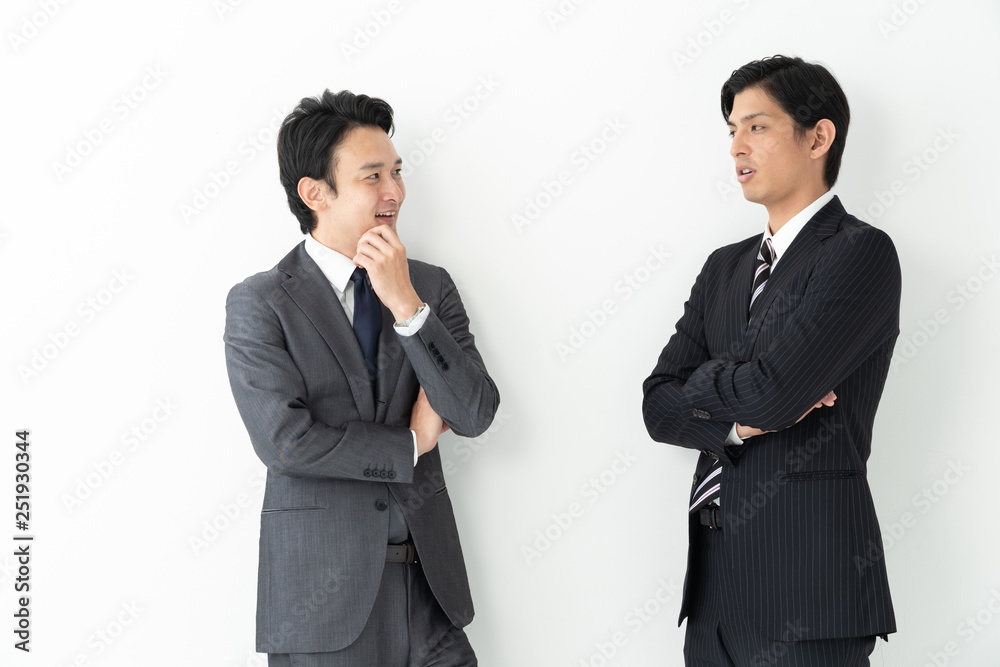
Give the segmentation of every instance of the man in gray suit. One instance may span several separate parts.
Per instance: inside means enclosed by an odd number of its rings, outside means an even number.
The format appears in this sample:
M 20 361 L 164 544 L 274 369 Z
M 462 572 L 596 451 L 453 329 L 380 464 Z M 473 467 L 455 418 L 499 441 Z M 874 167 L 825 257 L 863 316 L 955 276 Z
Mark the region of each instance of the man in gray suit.
M 268 468 L 261 521 L 256 650 L 269 654 L 269 665 L 303 666 L 476 665 L 476 657 L 462 628 L 473 619 L 473 607 L 456 524 L 435 442 L 444 429 L 469 437 L 483 433 L 492 422 L 500 397 L 475 346 L 463 304 L 446 270 L 408 258 L 395 228 L 405 195 L 400 159 L 391 142 L 392 108 L 379 98 L 327 91 L 318 98 L 305 98 L 285 120 L 278 137 L 279 177 L 306 238 L 271 270 L 252 276 L 233 288 L 228 297 L 225 337 L 227 366 L 234 397 L 258 456 Z

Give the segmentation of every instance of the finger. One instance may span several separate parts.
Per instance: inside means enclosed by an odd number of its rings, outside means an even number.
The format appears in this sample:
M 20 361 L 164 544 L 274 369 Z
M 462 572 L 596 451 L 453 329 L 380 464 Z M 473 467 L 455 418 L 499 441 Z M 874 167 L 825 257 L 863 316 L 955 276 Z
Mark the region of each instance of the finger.
M 400 243 L 398 235 L 394 229 L 387 224 L 382 224 L 370 229 L 367 233 L 374 233 L 391 245 L 395 246 Z

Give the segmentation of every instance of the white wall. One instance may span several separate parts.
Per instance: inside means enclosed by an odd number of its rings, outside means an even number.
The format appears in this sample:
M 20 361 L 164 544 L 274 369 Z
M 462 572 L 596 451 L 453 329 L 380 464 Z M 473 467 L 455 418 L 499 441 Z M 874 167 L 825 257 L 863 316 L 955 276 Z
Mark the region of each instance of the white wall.
M 874 665 L 993 665 L 1000 652 L 996 427 L 997 233 L 995 201 L 1000 16 L 996 2 L 725 0 L 683 3 L 594 0 L 478 4 L 453 0 L 271 3 L 233 0 L 160 2 L 7 0 L 3 10 L 3 211 L 0 217 L 3 324 L 0 498 L 5 524 L 0 558 L 1 663 L 19 665 L 262 665 L 252 650 L 261 471 L 229 393 L 222 342 L 225 292 L 246 275 L 272 267 L 301 237 L 278 182 L 272 129 L 301 97 L 344 88 L 385 97 L 397 111 L 396 147 L 411 166 L 400 229 L 411 256 L 446 266 L 460 285 L 481 350 L 502 392 L 502 413 L 488 436 L 467 442 L 448 434 L 439 445 L 457 469 L 450 479 L 479 615 L 468 631 L 485 665 L 680 665 L 683 634 L 675 624 L 686 555 L 685 500 L 696 455 L 650 441 L 641 421 L 641 382 L 651 369 L 710 250 L 760 230 L 765 213 L 736 190 L 717 93 L 731 69 L 779 51 L 828 64 L 848 94 L 854 117 L 837 192 L 850 211 L 888 231 L 898 247 L 904 278 L 900 339 L 879 415 L 869 474 L 887 540 L 887 557 L 900 631 L 875 650 Z M 14 430 L 32 429 L 32 656 L 12 649 Z M 571 355 L 558 352 L 581 327 L 592 333 Z M 593 330 L 585 322 L 607 301 L 614 309 Z M 374 33 L 356 53 L 344 53 L 361 29 Z M 654 250 L 671 256 L 652 272 L 643 268 Z M 617 632 L 624 640 L 607 659 L 600 649 Z M 540 530 L 558 537 L 530 557 Z M 580 510 L 566 529 L 555 522 L 577 503 Z M 72 149 L 87 154 L 62 170 Z M 37 352 L 38 374 L 22 377 Z M 626 290 L 625 276 L 646 281 Z M 578 151 L 593 141 L 593 160 Z M 68 507 L 77 491 L 91 495 Z

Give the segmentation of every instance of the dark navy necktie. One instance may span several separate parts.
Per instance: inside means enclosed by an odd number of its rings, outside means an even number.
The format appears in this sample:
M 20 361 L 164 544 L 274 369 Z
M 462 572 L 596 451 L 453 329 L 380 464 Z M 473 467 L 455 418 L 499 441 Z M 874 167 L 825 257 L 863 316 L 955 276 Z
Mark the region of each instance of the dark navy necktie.
M 358 266 L 351 276 L 354 288 L 353 327 L 360 346 L 364 355 L 373 390 L 375 385 L 378 340 L 382 327 L 382 319 L 379 299 L 372 288 L 365 269 Z

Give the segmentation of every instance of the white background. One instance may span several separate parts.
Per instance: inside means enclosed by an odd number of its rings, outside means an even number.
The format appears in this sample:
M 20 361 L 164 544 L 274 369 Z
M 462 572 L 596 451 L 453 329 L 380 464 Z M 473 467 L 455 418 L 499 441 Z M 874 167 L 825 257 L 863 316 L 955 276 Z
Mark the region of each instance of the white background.
M 68 2 L 7 0 L 2 15 L 3 164 L 0 254 L 3 325 L 0 443 L 0 663 L 7 665 L 263 665 L 252 650 L 261 471 L 231 397 L 223 357 L 224 300 L 231 285 L 276 263 L 301 237 L 278 182 L 273 130 L 301 97 L 344 88 L 386 98 L 397 111 L 394 144 L 407 163 L 408 195 L 398 228 L 411 256 L 447 267 L 459 284 L 482 353 L 502 393 L 501 413 L 488 435 L 471 442 L 446 434 L 439 446 L 457 468 L 450 479 L 478 613 L 468 631 L 484 665 L 681 665 L 683 631 L 675 626 L 687 552 L 685 504 L 696 454 L 650 441 L 641 421 L 641 385 L 679 316 L 694 279 L 709 251 L 762 230 L 764 209 L 745 202 L 736 187 L 717 92 L 731 70 L 753 59 L 781 52 L 824 63 L 839 77 L 854 115 L 837 192 L 848 210 L 889 232 L 898 249 L 904 278 L 900 339 L 878 416 L 869 476 L 882 523 L 899 632 L 876 648 L 873 665 L 994 665 L 1000 652 L 997 473 L 997 231 L 995 202 L 1000 12 L 996 2 L 725 0 L 683 3 L 596 0 L 535 2 L 474 3 L 449 0 L 342 2 Z M 14 431 L 32 430 L 31 655 L 14 650 Z M 646 264 L 653 250 L 671 255 L 667 262 Z

